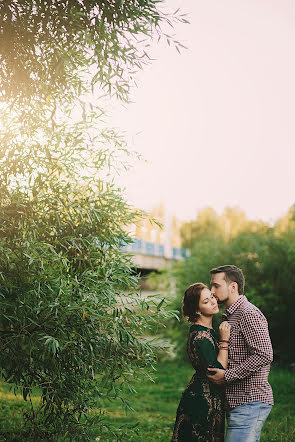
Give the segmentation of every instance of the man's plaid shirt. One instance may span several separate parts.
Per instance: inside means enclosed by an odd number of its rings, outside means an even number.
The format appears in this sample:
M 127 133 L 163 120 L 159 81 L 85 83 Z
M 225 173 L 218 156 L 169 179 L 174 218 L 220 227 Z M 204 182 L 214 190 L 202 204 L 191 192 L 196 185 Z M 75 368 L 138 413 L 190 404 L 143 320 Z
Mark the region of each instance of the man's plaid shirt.
M 272 346 L 268 330 L 268 326 L 266 318 L 258 308 L 249 302 L 245 296 L 243 296 L 227 309 L 223 315 L 223 319 L 227 320 L 231 325 L 231 331 L 229 345 L 229 354 L 228 367 L 225 372 L 227 408 L 232 408 L 245 403 L 260 401 L 269 404 L 273 404 L 273 396 L 271 387 L 268 381 L 268 377 L 273 356 Z

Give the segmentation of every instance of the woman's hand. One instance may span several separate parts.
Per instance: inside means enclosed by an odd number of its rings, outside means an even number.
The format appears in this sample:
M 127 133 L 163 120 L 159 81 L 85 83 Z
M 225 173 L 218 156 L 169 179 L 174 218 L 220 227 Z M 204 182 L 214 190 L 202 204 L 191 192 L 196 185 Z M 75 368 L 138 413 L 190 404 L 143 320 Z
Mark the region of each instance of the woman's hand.
M 223 340 L 229 340 L 230 336 L 230 332 L 231 326 L 227 321 L 224 321 L 220 324 L 219 329 L 220 339 Z
M 211 374 L 207 373 L 207 377 L 216 384 L 219 385 L 221 385 L 225 383 L 224 374 L 224 370 L 216 368 L 215 369 L 215 374 L 213 375 L 209 375 Z

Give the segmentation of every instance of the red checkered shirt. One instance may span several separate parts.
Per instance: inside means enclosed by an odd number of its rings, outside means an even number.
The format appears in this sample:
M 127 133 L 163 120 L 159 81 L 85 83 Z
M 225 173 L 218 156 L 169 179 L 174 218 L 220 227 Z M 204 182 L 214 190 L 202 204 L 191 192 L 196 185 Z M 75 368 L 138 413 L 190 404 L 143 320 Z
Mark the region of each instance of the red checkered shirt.
M 272 389 L 268 381 L 268 377 L 273 356 L 272 346 L 269 334 L 267 321 L 265 317 L 259 309 L 248 301 L 246 297 L 242 296 L 224 312 L 223 318 L 231 324 L 231 330 L 229 344 L 229 354 L 228 367 L 225 371 L 226 391 L 227 408 L 230 409 L 242 404 L 259 401 L 269 404 L 273 404 L 273 398 Z

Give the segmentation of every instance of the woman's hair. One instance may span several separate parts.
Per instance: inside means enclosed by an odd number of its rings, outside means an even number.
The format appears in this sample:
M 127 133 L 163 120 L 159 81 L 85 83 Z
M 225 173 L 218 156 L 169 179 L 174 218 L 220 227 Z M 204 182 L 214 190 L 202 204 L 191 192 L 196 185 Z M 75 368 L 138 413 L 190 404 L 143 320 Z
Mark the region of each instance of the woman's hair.
M 184 296 L 182 308 L 183 316 L 187 318 L 189 322 L 194 322 L 198 319 L 199 315 L 197 311 L 199 308 L 199 302 L 201 293 L 204 288 L 208 288 L 205 284 L 201 283 L 194 283 L 188 287 L 184 294 Z

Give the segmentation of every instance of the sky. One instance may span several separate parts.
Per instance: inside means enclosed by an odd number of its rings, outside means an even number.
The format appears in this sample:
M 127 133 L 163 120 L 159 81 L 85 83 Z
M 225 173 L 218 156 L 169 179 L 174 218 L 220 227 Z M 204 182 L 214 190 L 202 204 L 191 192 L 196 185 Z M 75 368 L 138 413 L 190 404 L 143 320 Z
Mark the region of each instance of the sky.
M 199 209 L 210 205 L 220 214 L 226 206 L 240 206 L 250 219 L 260 219 L 270 222 L 285 214 L 290 206 L 295 203 L 295 123 L 294 119 L 295 97 L 295 2 L 291 0 L 168 0 L 169 8 L 176 9 L 180 7 L 183 13 L 187 13 L 190 24 L 179 24 L 173 29 L 177 39 L 189 48 L 180 55 L 174 48 L 162 43 L 153 45 L 149 53 L 156 60 L 137 75 L 138 87 L 131 92 L 132 103 L 127 106 L 114 105 L 111 122 L 123 132 L 130 146 L 144 157 L 146 161 L 135 161 L 130 171 L 121 173 L 116 182 L 124 188 L 128 202 L 147 211 L 162 202 L 168 211 L 182 220 L 194 219 Z

